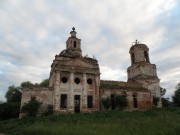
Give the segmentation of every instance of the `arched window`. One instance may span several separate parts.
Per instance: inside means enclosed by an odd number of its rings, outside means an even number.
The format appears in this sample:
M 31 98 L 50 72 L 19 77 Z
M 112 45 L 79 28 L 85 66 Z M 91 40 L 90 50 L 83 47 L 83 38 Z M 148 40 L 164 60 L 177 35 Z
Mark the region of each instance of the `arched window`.
M 147 51 L 144 51 L 144 53 L 145 61 L 149 62 L 149 57 Z
M 131 61 L 133 65 L 135 62 L 135 56 L 133 52 L 131 55 Z
M 74 42 L 74 48 L 76 48 L 77 47 L 76 42 L 75 40 Z

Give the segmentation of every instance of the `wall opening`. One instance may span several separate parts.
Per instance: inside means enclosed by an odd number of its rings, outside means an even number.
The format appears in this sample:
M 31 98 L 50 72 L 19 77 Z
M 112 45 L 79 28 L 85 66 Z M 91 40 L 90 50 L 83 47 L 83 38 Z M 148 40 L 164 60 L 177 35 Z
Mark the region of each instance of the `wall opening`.
M 61 94 L 61 101 L 60 108 L 65 109 L 63 108 L 67 108 L 67 94 Z
M 74 82 L 77 84 L 81 83 L 80 82 L 80 79 L 79 78 L 75 78 Z
M 114 110 L 115 110 L 116 106 L 115 105 L 115 94 L 111 94 L 111 109 Z
M 145 51 L 144 52 L 145 61 L 149 62 L 149 58 L 148 53 L 149 52 Z
M 80 95 L 75 95 L 74 98 L 74 111 L 75 113 L 79 113 L 80 111 Z
M 67 83 L 68 80 L 67 77 L 62 77 L 61 80 L 63 83 Z
M 89 108 L 93 108 L 93 96 L 92 95 L 88 95 L 87 100 L 87 107 Z
M 76 42 L 75 40 L 73 43 L 74 44 L 74 48 L 76 48 L 77 47 Z
M 136 110 L 138 107 L 138 99 L 137 101 L 138 97 L 137 99 L 137 94 L 133 94 L 133 105 Z
M 90 84 L 92 84 L 92 79 L 90 77 L 88 80 L 87 78 L 87 83 Z
M 135 62 L 135 56 L 133 52 L 131 55 L 131 61 L 133 65 Z

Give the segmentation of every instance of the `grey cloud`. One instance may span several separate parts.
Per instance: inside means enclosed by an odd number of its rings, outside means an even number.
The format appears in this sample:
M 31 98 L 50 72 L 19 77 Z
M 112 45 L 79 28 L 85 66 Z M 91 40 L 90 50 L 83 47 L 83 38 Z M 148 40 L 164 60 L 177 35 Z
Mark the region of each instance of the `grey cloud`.
M 0 82 L 3 82 L 3 90 L 0 87 L 0 94 L 7 87 L 12 84 L 18 85 L 23 81 L 29 80 L 34 82 L 38 82 L 48 77 L 51 63 L 53 61 L 55 54 L 59 54 L 65 47 L 65 43 L 72 26 L 76 27 L 77 34 L 78 38 L 82 39 L 82 45 L 83 55 L 87 54 L 90 56 L 95 55 L 102 69 L 102 78 L 106 78 L 113 79 L 112 75 L 117 77 L 115 79 L 126 81 L 126 69 L 130 64 L 129 49 L 133 41 L 137 38 L 142 42 L 148 45 L 150 49 L 150 54 L 151 62 L 157 64 L 159 76 L 162 80 L 162 87 L 168 87 L 172 94 L 174 86 L 179 78 L 173 69 L 180 66 L 178 61 L 179 57 L 178 52 L 178 46 L 180 31 L 176 29 L 179 25 L 179 17 L 176 17 L 178 23 L 170 24 L 173 22 L 174 14 L 173 9 L 179 4 L 175 3 L 179 0 L 169 0 L 165 1 L 161 0 L 145 0 L 141 2 L 137 0 L 131 1 L 122 0 L 120 1 L 116 0 L 111 2 L 109 0 L 105 0 L 102 2 L 97 1 L 79 0 L 73 1 L 69 0 L 65 1 L 59 0 L 50 1 L 46 0 L 30 1 L 25 0 L 9 1 L 8 0 L 0 3 L 0 14 L 3 21 L 0 24 L 0 37 L 1 43 L 0 54 L 0 58 L 2 62 L 0 65 Z M 172 73 L 176 81 L 164 80 L 165 76 L 170 76 Z M 168 47 L 164 48 L 164 41 L 166 41 Z M 172 13 L 170 17 L 165 15 Z M 166 57 L 167 53 L 169 54 L 169 58 Z M 163 72 L 167 72 L 164 77 Z M 170 52 L 170 48 L 173 48 Z

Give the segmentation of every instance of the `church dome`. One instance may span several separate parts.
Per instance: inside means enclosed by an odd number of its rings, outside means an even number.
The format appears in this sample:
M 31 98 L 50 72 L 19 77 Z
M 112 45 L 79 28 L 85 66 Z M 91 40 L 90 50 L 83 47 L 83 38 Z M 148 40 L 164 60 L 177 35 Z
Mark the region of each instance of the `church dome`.
M 149 47 L 148 49 L 147 45 L 141 43 L 136 40 L 134 43 L 136 44 L 132 45 L 129 51 L 129 52 L 131 56 L 131 61 L 132 65 L 140 62 L 145 62 L 150 63 L 149 54 Z
M 138 44 L 140 43 L 136 44 L 132 46 L 131 45 L 130 52 L 136 48 L 143 49 L 143 50 L 147 50 L 148 52 L 149 48 L 146 46 L 148 45 L 142 44 Z

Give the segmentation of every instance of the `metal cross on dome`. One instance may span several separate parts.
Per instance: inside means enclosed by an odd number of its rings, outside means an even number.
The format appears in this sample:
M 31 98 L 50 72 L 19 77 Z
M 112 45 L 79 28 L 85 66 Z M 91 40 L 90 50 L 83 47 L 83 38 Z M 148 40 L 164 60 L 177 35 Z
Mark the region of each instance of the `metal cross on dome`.
M 134 43 L 133 41 L 134 45 L 136 45 L 140 43 L 140 42 L 136 39 Z

